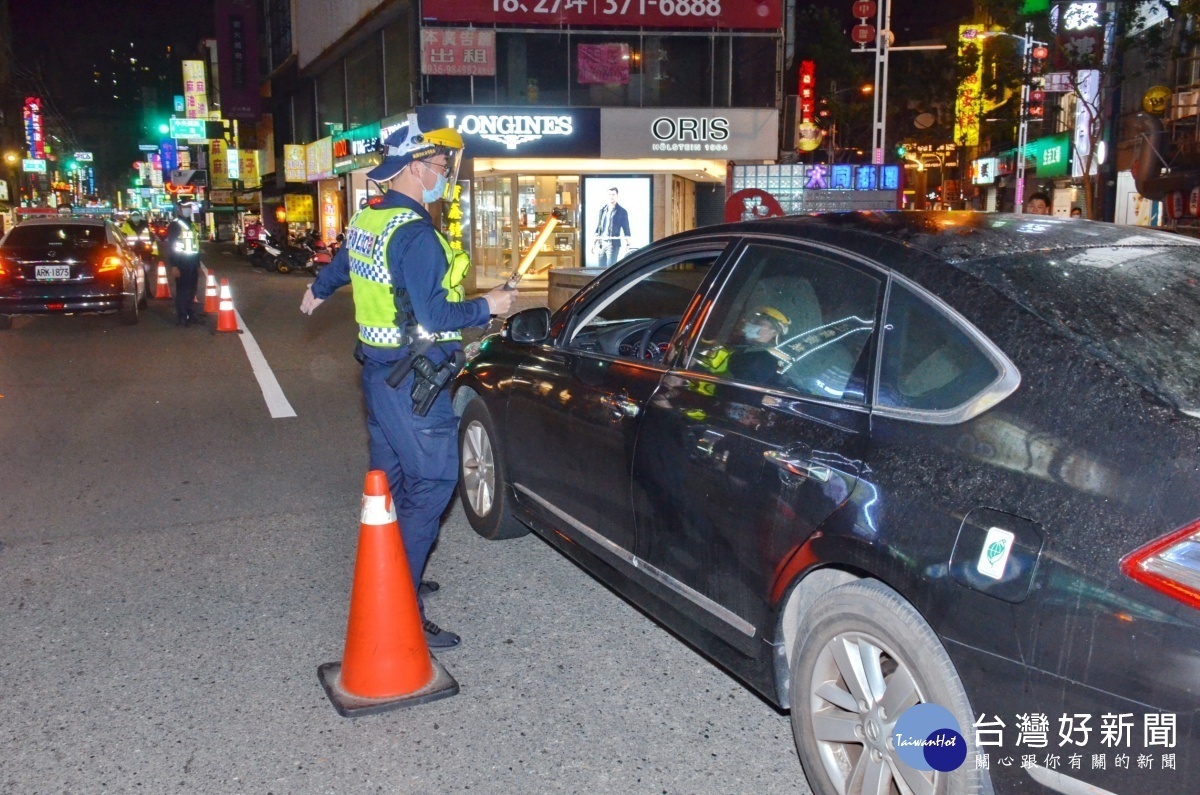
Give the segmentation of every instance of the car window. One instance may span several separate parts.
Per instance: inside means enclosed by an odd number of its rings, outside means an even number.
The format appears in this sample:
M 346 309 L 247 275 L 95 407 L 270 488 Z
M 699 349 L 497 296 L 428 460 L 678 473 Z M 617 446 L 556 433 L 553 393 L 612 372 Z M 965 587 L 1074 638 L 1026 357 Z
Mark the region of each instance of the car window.
M 686 366 L 693 371 L 723 376 L 740 381 L 814 397 L 864 403 L 869 359 L 868 344 L 874 331 L 881 279 L 822 256 L 792 248 L 756 244 L 747 246 L 717 301 Z
M 897 281 L 890 292 L 887 313 L 887 327 L 882 348 L 878 400 L 879 406 L 926 411 L 949 411 L 968 404 L 987 391 L 1001 377 L 1001 370 L 984 349 L 982 342 L 968 333 L 965 327 Z
M 5 245 L 9 247 L 24 247 L 49 248 L 60 251 L 66 254 L 86 252 L 97 246 L 105 243 L 105 228 L 100 225 L 70 224 L 35 224 L 37 225 L 18 226 L 13 229 L 5 240 Z
M 626 357 L 638 356 L 653 360 L 661 359 L 680 319 L 721 253 L 717 250 L 674 254 L 637 272 L 613 286 L 601 297 L 586 308 L 568 343 L 568 347 Z M 653 339 L 643 339 L 648 332 Z

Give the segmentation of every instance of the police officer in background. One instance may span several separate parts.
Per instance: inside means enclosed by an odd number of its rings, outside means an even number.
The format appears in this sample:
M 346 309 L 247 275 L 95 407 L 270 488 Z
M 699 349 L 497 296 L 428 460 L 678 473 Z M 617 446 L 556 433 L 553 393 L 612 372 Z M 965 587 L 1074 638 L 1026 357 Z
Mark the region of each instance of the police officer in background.
M 168 226 L 166 237 L 167 256 L 175 281 L 175 304 L 177 316 L 176 326 L 187 326 L 199 322 L 195 314 L 195 303 L 200 267 L 199 231 L 192 220 L 195 204 L 180 202 L 175 209 L 175 218 Z
M 454 251 L 434 226 L 425 205 L 452 196 L 463 147 L 462 137 L 451 127 L 422 132 L 414 114 L 386 140 L 384 161 L 366 176 L 389 187 L 379 204 L 360 210 L 351 221 L 344 245 L 308 288 L 299 307 L 308 315 L 339 288 L 351 283 L 359 332 L 356 358 L 360 361 L 370 443 L 370 466 L 387 474 L 429 647 L 443 649 L 458 645 L 460 637 L 424 617 L 424 596 L 439 588 L 433 581 L 422 581 L 422 574 L 439 531 L 440 518 L 453 495 L 458 475 L 457 418 L 453 412 L 448 389 L 441 388 L 462 360 L 461 328 L 486 325 L 492 315 L 509 312 L 517 292 L 500 288 L 467 302 L 462 283 L 470 264 L 465 253 Z

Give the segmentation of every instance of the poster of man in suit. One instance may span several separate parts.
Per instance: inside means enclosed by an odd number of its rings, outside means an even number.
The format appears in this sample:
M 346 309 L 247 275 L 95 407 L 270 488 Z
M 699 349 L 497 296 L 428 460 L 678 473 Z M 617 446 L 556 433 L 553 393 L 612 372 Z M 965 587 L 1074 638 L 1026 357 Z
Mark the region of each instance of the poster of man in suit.
M 608 267 L 650 242 L 651 218 L 651 179 L 647 177 L 614 177 L 595 176 L 584 178 L 583 192 L 585 220 L 584 229 L 588 237 L 585 253 L 585 264 L 589 267 Z

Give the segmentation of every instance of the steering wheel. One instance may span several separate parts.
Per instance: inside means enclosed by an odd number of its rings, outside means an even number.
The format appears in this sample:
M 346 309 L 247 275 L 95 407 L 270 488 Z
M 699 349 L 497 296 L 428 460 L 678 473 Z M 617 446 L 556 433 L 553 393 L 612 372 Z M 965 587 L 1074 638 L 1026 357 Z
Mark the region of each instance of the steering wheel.
M 668 316 L 655 321 L 644 331 L 634 353 L 635 357 L 640 360 L 653 361 L 660 361 L 665 353 L 659 349 L 657 345 L 652 346 L 651 342 L 655 334 L 671 324 L 677 325 L 681 321 L 681 316 Z

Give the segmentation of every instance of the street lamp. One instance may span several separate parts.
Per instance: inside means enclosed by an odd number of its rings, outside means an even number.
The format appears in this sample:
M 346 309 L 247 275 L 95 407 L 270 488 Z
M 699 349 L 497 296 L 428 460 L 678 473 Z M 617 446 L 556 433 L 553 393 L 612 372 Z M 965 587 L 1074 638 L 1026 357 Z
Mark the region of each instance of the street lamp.
M 4 152 L 4 160 L 9 169 L 11 180 L 11 190 L 9 196 L 9 201 L 14 207 L 19 203 L 19 199 L 20 187 L 17 175 L 17 165 L 21 158 L 19 154 L 12 151 Z

